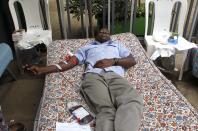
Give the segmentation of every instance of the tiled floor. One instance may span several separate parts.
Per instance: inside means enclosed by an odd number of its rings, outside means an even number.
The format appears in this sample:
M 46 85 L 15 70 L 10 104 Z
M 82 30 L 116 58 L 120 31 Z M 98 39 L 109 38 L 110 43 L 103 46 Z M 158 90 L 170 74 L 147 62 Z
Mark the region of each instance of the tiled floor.
M 33 124 L 38 107 L 42 94 L 44 82 L 44 77 L 42 76 L 36 77 L 32 75 L 27 74 L 21 75 L 18 72 L 16 67 L 14 66 L 16 65 L 13 61 L 11 69 L 17 77 L 17 81 L 13 81 L 11 76 L 6 72 L 4 74 L 0 79 L 0 105 L 2 106 L 2 110 L 4 114 L 6 121 L 8 122 L 11 120 L 13 120 L 24 123 L 28 130 L 29 131 L 33 130 Z
M 183 81 L 177 81 L 176 84 L 178 86 L 176 86 L 180 92 L 184 95 L 191 104 L 198 110 L 198 78 L 193 77 L 191 74 L 191 72 L 187 73 L 184 77 Z

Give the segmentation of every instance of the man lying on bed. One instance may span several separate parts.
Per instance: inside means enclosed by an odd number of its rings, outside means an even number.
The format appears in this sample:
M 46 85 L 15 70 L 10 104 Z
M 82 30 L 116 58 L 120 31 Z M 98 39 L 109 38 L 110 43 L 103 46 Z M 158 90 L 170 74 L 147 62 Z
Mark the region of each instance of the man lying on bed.
M 102 28 L 98 33 L 95 39 L 95 41 L 77 50 L 74 56 L 72 56 L 67 65 L 61 62 L 55 65 L 51 65 L 46 67 L 41 67 L 33 66 L 27 69 L 36 74 L 44 74 L 62 71 L 66 71 L 70 69 L 79 64 L 85 64 L 86 69 L 85 70 L 83 81 L 81 87 L 82 93 L 85 98 L 85 100 L 90 108 L 96 115 L 96 131 L 134 131 L 138 130 L 140 125 L 141 119 L 141 115 L 143 106 L 142 97 L 138 95 L 136 91 L 123 76 L 125 70 L 135 65 L 136 63 L 133 57 L 130 53 L 130 51 L 117 41 L 112 41 L 110 38 L 110 32 L 106 28 Z

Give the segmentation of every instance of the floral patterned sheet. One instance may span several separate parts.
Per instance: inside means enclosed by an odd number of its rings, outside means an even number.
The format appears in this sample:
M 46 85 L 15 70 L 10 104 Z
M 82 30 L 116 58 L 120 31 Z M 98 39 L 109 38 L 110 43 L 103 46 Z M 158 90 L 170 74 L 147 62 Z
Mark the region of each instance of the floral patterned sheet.
M 143 95 L 144 99 L 144 109 L 141 124 L 140 130 L 191 130 L 193 131 L 198 130 L 198 114 L 197 112 L 186 99 L 166 77 L 162 75 L 153 63 L 147 56 L 136 36 L 130 33 L 125 33 L 123 34 L 113 35 L 111 39 L 116 39 L 120 41 L 128 47 L 131 51 L 137 62 L 136 65 L 126 72 L 125 76 L 134 87 Z M 42 131 L 55 130 L 56 122 L 66 122 L 70 115 L 68 111 L 66 106 L 68 101 L 77 101 L 86 107 L 87 107 L 79 93 L 79 84 L 81 80 L 83 69 L 80 65 L 70 70 L 62 73 L 56 73 L 50 74 L 46 76 L 45 86 L 41 103 L 41 107 L 38 120 L 37 130 Z M 76 51 L 80 47 L 93 40 L 94 39 L 75 39 L 71 40 L 63 40 L 55 41 L 49 46 L 48 51 L 48 65 L 59 62 L 63 60 L 66 54 L 67 50 Z

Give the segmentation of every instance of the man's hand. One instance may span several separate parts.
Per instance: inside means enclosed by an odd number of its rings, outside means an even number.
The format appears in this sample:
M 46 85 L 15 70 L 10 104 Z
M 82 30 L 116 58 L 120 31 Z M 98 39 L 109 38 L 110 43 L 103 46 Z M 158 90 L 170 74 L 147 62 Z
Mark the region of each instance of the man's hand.
M 51 73 L 60 72 L 68 70 L 72 68 L 78 64 L 78 60 L 76 56 L 72 56 L 66 65 L 64 62 L 59 62 L 57 65 L 60 66 L 61 69 L 60 69 L 56 66 L 56 64 L 51 65 L 47 66 L 40 67 L 36 66 L 32 65 L 34 66 L 29 66 L 27 63 L 24 67 L 23 65 L 23 68 L 35 74 L 36 75 L 47 74 Z
M 127 69 L 135 65 L 136 63 L 136 62 L 133 56 L 132 55 L 131 53 L 129 56 L 122 58 L 115 58 L 118 60 L 112 59 L 104 59 L 97 61 L 95 65 L 94 64 L 94 68 L 104 68 L 112 66 L 121 66 L 126 69 Z
M 95 65 L 94 64 L 94 68 L 104 68 L 108 67 L 113 66 L 115 62 L 114 61 L 113 59 L 103 59 L 98 61 L 97 61 Z
M 36 75 L 40 75 L 44 73 L 44 71 L 42 67 L 34 66 L 32 66 L 26 69 L 32 72 Z

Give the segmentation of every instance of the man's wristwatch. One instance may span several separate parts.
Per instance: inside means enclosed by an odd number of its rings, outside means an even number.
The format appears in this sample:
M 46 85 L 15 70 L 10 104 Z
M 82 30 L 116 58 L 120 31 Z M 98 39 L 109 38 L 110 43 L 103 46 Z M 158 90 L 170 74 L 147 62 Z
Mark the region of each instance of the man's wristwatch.
M 112 59 L 114 60 L 114 65 L 118 65 L 119 59 L 120 58 L 116 58 Z

